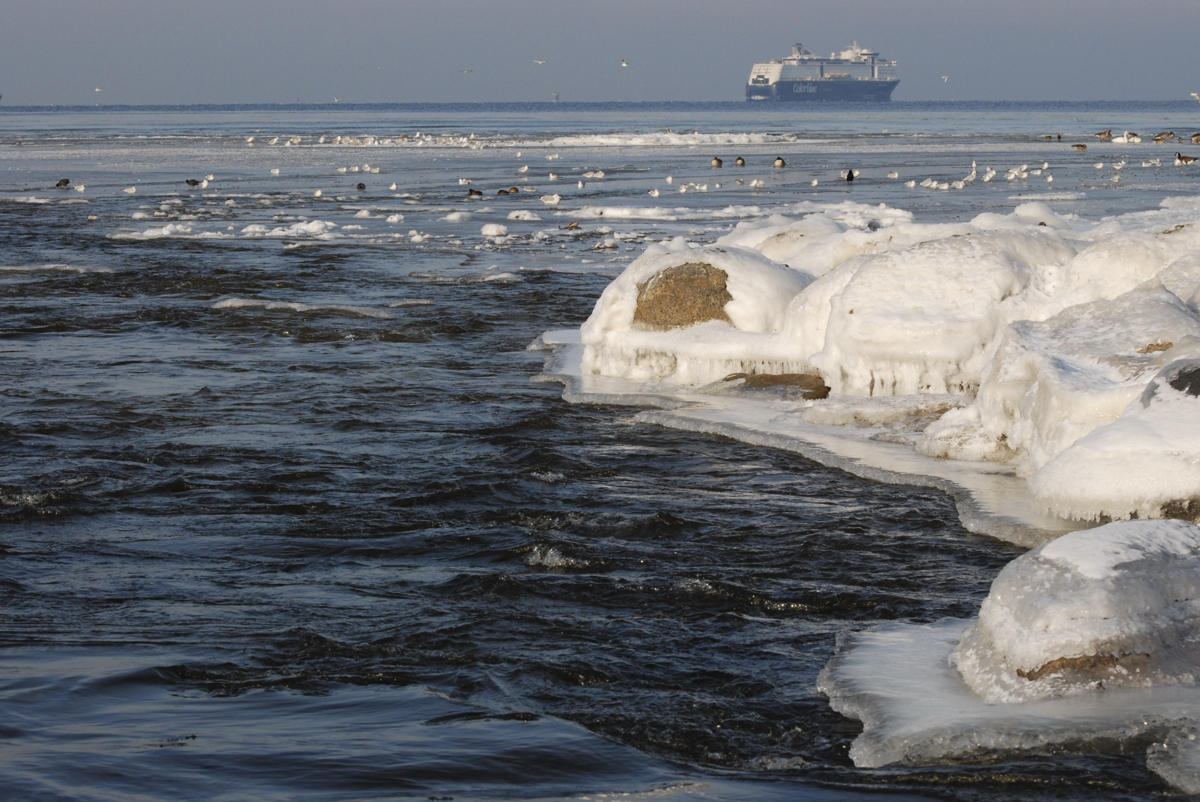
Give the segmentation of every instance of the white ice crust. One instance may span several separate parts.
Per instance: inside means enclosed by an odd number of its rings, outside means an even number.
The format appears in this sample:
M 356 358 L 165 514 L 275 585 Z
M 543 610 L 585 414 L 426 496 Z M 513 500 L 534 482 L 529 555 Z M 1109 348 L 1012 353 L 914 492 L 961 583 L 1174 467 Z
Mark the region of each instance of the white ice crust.
M 987 703 L 1009 703 L 1049 697 L 1098 692 L 1100 688 L 1195 684 L 1196 659 L 1200 654 L 1200 527 L 1181 521 L 1125 521 L 1066 535 L 1015 559 L 999 573 L 974 625 L 965 632 L 951 659 L 971 689 Z
M 850 637 L 817 682 L 837 710 L 864 722 L 864 732 L 851 747 L 851 757 L 858 766 L 873 767 L 898 762 L 920 764 L 994 753 L 1154 739 L 1148 754 L 1149 766 L 1178 788 L 1200 791 L 1200 753 L 1194 741 L 1200 718 L 1200 692 L 1195 675 L 1200 654 L 1200 527 L 1181 521 L 1127 521 L 1071 533 L 1022 555 L 1000 571 L 975 621 L 946 621 L 933 626 L 891 625 Z
M 760 212 L 706 247 L 677 238 L 652 245 L 607 288 L 582 330 L 585 374 L 697 388 L 734 373 L 817 373 L 831 389 L 829 407 L 848 397 L 877 398 L 952 394 L 964 398 L 914 440 L 917 452 L 931 457 L 1007 464 L 1025 480 L 1043 512 L 1083 521 L 1165 516 L 1194 498 L 1200 515 L 1200 420 L 1200 398 L 1164 389 L 1148 403 L 1136 403 L 1154 377 L 1185 357 L 1200 359 L 1200 203 L 1174 197 L 1155 210 L 1090 222 L 1056 212 L 1042 202 L 1022 203 L 1007 214 L 988 212 L 964 223 L 922 224 L 909 212 L 880 205 L 803 203 L 789 207 L 799 218 Z M 713 321 L 670 331 L 641 331 L 634 323 L 638 285 L 671 266 L 704 262 L 729 273 L 729 324 Z M 621 217 L 620 207 L 597 207 L 595 216 Z M 665 217 L 688 210 L 651 209 Z
M 762 347 L 762 339 L 783 329 L 790 301 L 814 279 L 811 275 L 770 261 L 757 252 L 737 247 L 693 247 L 680 237 L 651 246 L 606 288 L 582 329 L 585 371 L 646 381 L 661 379 L 691 385 L 713 382 L 732 372 L 796 372 L 807 363 L 775 357 Z M 691 263 L 707 264 L 726 273 L 726 290 L 731 297 L 723 309 L 731 322 L 709 321 L 691 327 L 668 331 L 651 331 L 640 328 L 634 322 L 639 286 L 665 269 Z

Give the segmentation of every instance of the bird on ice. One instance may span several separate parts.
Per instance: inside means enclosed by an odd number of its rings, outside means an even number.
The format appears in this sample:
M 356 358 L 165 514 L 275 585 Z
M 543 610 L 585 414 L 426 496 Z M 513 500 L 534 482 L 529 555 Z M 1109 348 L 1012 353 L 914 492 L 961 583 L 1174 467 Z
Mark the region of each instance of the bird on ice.
M 56 184 L 56 188 L 61 188 L 59 189 L 66 188 L 70 183 L 70 179 L 64 178 L 59 180 Z

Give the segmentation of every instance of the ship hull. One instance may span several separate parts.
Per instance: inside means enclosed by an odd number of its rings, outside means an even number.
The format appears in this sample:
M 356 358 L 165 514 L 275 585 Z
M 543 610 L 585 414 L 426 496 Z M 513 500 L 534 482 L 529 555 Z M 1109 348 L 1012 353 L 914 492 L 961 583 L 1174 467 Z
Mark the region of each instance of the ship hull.
M 746 91 L 746 100 L 771 100 L 783 102 L 843 101 L 867 102 L 889 101 L 898 81 L 856 80 L 807 80 L 793 81 L 781 80 L 771 84 L 748 84 Z

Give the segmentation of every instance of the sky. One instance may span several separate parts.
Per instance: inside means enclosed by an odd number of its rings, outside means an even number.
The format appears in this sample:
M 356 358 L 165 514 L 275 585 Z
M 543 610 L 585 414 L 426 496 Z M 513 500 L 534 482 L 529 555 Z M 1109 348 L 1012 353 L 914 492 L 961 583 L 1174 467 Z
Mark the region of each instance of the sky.
M 1185 100 L 1200 87 L 1194 41 L 1200 22 L 1200 0 L 1159 0 L 1144 4 L 1106 0 L 822 0 L 283 0 L 0 0 L 0 103 L 7 105 L 256 103 L 403 102 L 541 101 L 557 90 L 563 101 L 741 100 L 752 64 L 788 54 L 796 41 L 822 56 L 856 41 L 899 61 L 896 100 Z

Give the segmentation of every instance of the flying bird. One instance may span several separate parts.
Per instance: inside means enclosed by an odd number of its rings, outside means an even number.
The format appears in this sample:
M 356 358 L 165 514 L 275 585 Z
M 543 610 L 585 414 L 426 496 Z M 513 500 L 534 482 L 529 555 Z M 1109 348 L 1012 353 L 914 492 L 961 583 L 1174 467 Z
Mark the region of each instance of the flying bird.
M 623 59 L 621 61 L 621 66 L 623 67 L 627 67 L 628 65 L 627 61 Z
M 97 87 L 93 90 L 96 92 L 100 92 L 102 91 L 101 88 Z
M 944 75 L 942 78 L 943 82 L 948 82 L 948 78 L 950 77 Z
M 1197 92 L 1192 92 L 1191 95 L 1197 102 L 1200 102 L 1200 94 L 1196 93 Z
M 465 69 L 460 71 L 461 72 L 464 74 L 467 74 L 472 72 L 473 71 L 469 69 Z
M 547 61 L 545 60 L 534 60 L 534 63 L 538 65 L 543 65 L 547 63 Z

